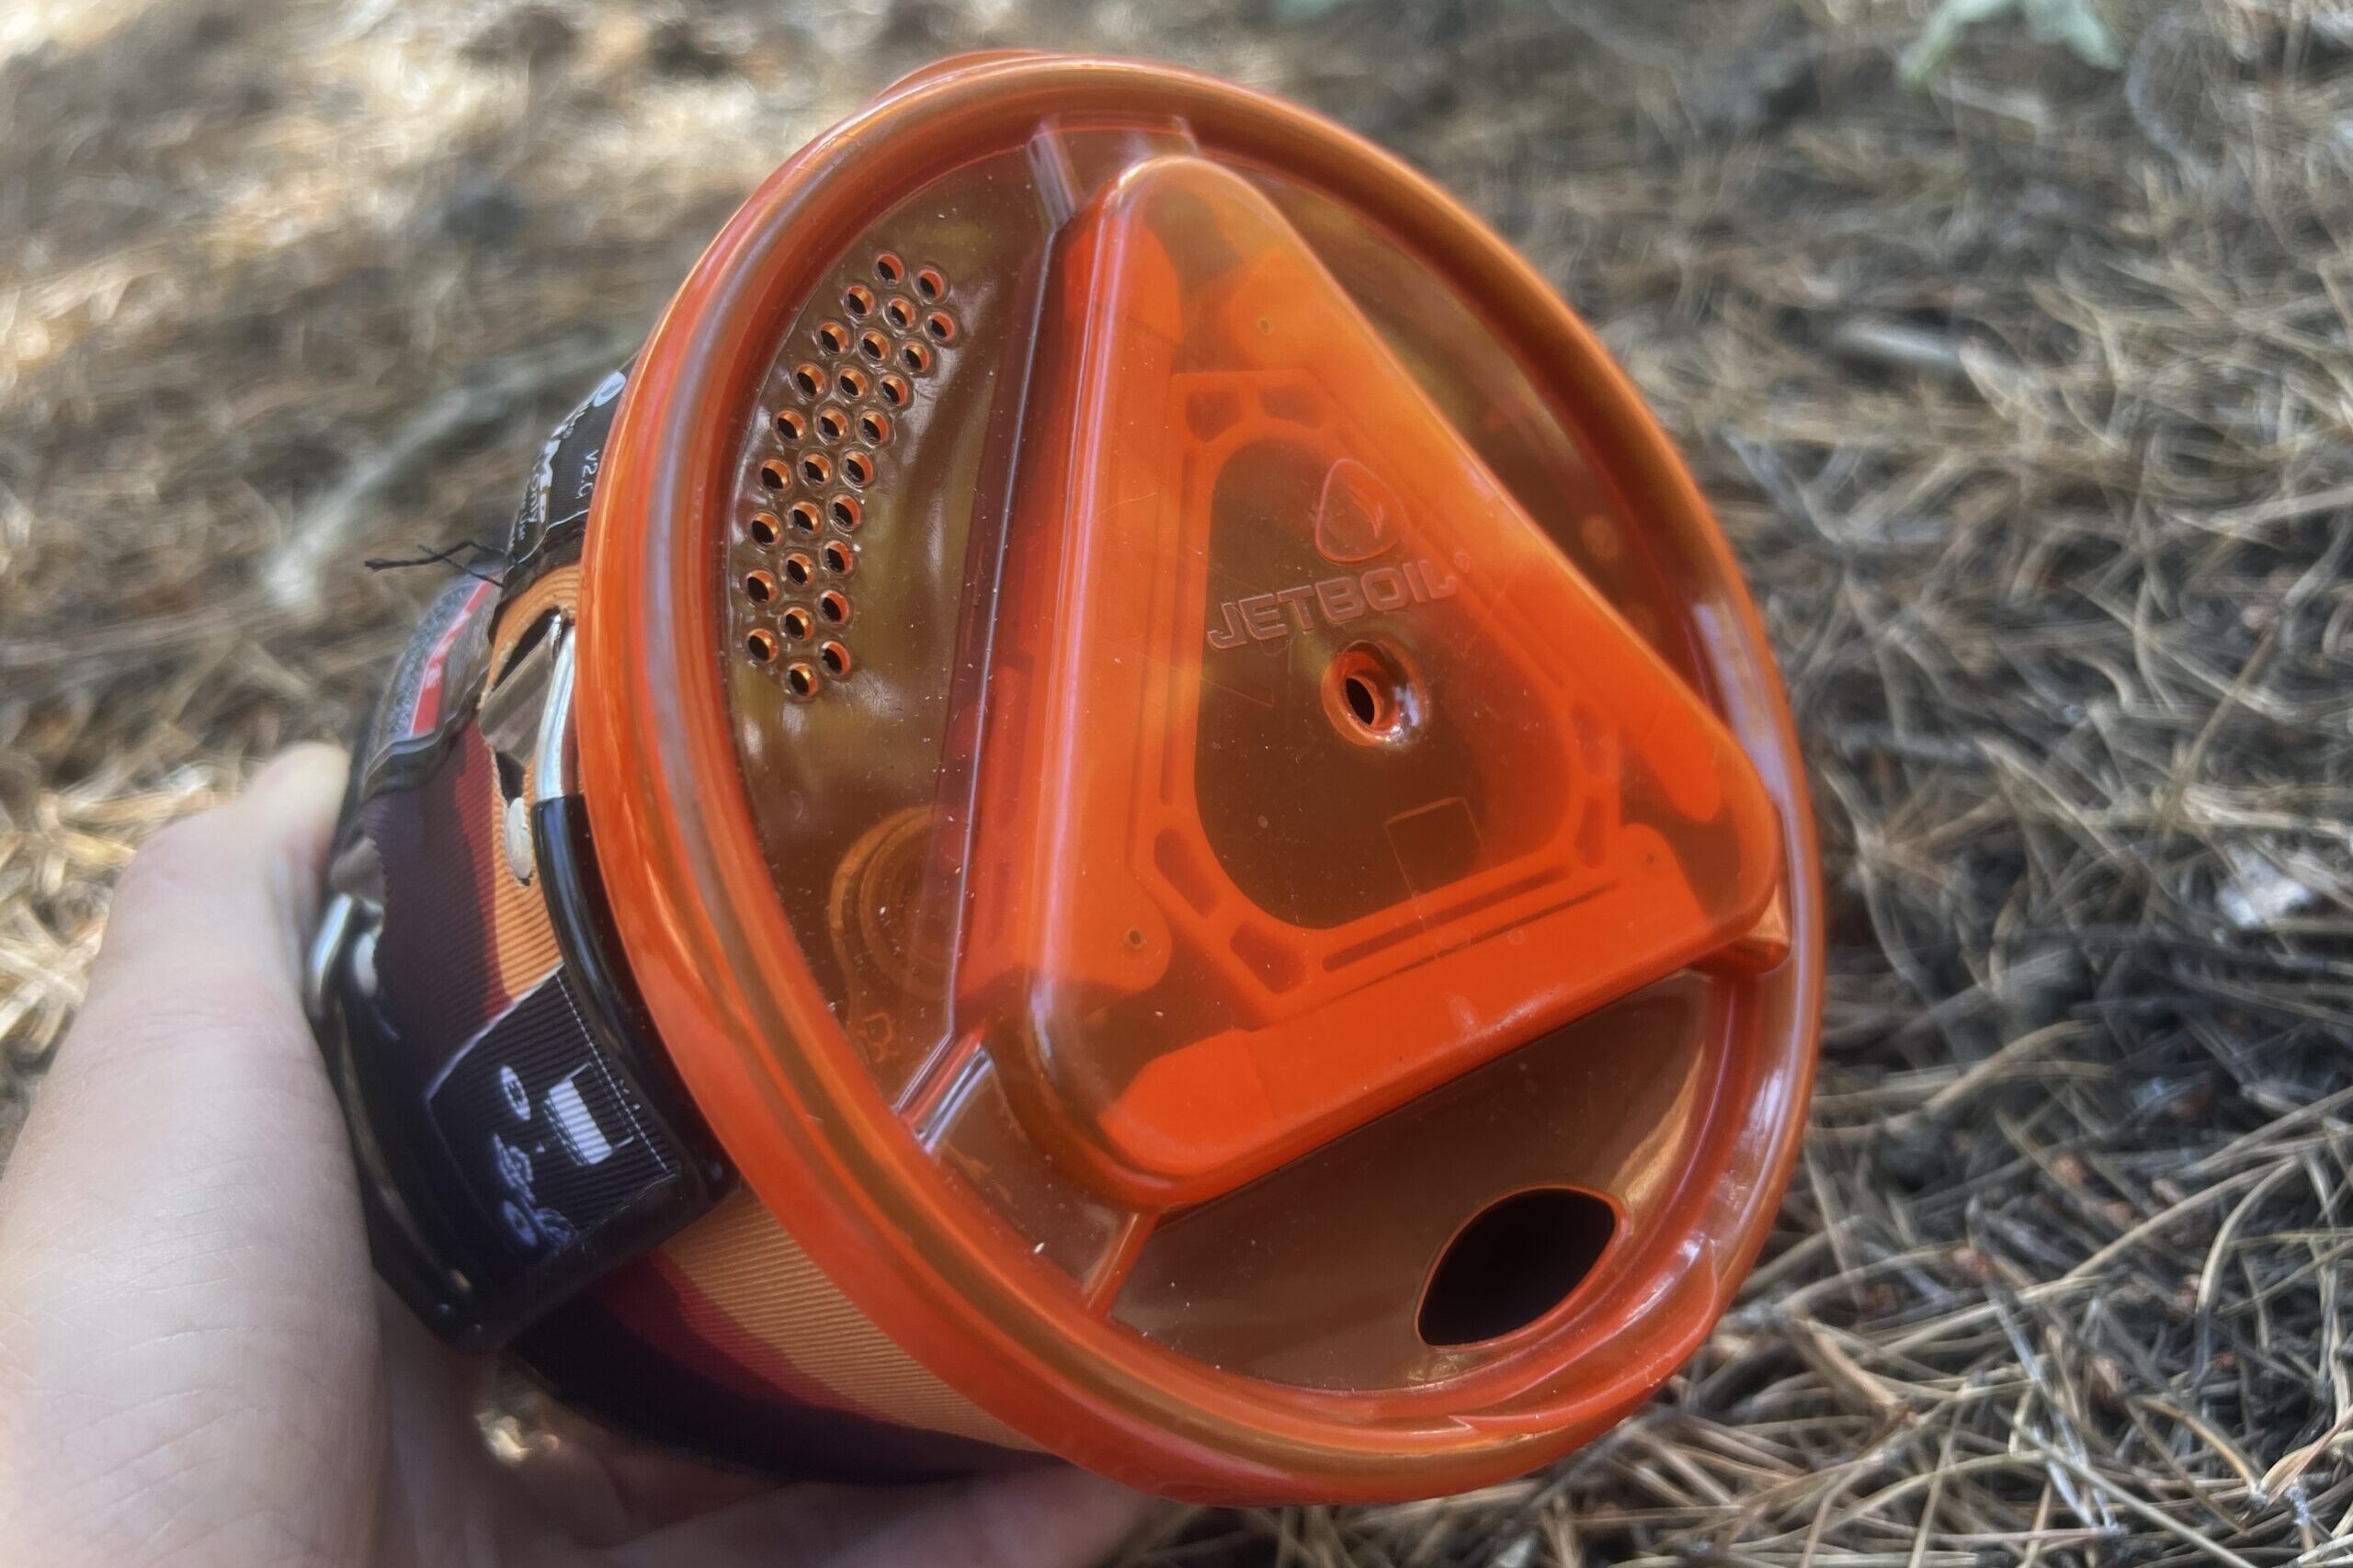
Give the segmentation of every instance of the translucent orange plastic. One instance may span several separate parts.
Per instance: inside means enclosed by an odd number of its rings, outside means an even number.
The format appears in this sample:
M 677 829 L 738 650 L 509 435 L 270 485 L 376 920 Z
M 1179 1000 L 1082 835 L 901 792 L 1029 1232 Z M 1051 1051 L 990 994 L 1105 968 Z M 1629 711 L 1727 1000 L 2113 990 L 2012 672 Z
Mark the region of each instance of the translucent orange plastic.
M 581 612 L 581 775 L 616 920 L 665 1049 L 750 1187 L 861 1314 L 961 1397 L 1038 1444 L 1147 1489 L 1220 1500 L 1409 1497 L 1500 1481 L 1587 1438 L 1654 1390 L 1723 1309 L 1770 1225 L 1810 1085 L 1822 961 L 1814 850 L 1796 744 L 1753 609 L 1696 488 L 1628 381 L 1546 284 L 1447 196 L 1376 149 L 1304 111 L 1194 74 L 1130 62 L 995 55 L 944 63 L 910 78 L 795 157 L 716 240 L 638 360 L 597 489 Z M 1426 1312 L 1466 1230 L 1532 1192 L 1574 1195 L 1591 1256 L 1491 1332 L 1436 1333 Z
M 1731 943 L 1758 923 L 1780 879 L 1775 812 L 1732 737 L 1517 506 L 1263 193 L 1199 156 L 1161 155 L 1131 166 L 1097 193 L 1058 241 L 1029 410 L 1034 431 L 1016 491 L 988 698 L 958 1011 L 1001 1067 L 1016 1107 L 1069 1158 L 1125 1199 L 1165 1206 L 1222 1193 L 1498 1053 Z

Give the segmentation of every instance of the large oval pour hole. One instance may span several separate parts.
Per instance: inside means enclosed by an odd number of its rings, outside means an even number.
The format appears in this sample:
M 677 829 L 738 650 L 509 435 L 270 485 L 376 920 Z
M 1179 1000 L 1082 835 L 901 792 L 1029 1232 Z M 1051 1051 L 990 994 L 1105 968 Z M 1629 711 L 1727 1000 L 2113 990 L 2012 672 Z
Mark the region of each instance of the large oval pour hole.
M 1547 1187 L 1522 1191 L 1496 1200 L 1464 1225 L 1437 1260 L 1426 1287 L 1417 1319 L 1419 1337 L 1435 1347 L 1463 1346 L 1497 1338 L 1532 1324 L 1566 1299 L 1594 1268 L 1613 1237 L 1617 1216 L 1606 1200 L 1575 1189 Z

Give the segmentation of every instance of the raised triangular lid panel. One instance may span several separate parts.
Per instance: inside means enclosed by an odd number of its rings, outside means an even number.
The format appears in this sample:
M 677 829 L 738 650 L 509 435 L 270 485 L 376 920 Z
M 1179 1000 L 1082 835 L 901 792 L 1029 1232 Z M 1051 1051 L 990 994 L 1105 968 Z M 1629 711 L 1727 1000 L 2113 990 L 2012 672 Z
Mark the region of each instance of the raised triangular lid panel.
M 958 1022 L 994 1056 L 1021 1117 L 1059 1156 L 1128 1198 L 1164 1205 L 1222 1192 L 1479 1063 L 1680 967 L 1769 938 L 1780 858 L 1775 812 L 1733 737 L 1521 510 L 1266 196 L 1238 174 L 1195 157 L 1166 156 L 1128 168 L 1072 220 L 1057 250 L 1027 406 L 987 690 L 955 997 Z

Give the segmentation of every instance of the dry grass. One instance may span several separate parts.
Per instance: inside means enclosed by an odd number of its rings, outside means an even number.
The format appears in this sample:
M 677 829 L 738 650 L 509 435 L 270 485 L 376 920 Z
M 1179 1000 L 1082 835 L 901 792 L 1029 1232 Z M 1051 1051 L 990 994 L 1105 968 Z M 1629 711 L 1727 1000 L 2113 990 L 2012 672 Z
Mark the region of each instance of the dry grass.
M 2127 71 L 2097 73 L 2003 21 L 1978 28 L 1926 94 L 1894 77 L 1920 9 L 1864 0 L 1351 1 L 1315 17 L 1208 5 L 892 4 L 857 12 L 437 3 L 64 8 L 35 1 L 1 21 L 0 336 L 0 1086 L 17 1108 L 75 1002 L 114 871 L 143 832 L 205 800 L 288 738 L 345 731 L 430 581 L 355 562 L 496 529 L 539 433 L 595 364 L 634 338 L 726 210 L 800 139 L 895 73 L 943 49 L 1018 40 L 1175 55 L 1294 94 L 1389 142 L 1460 189 L 1533 254 L 1605 332 L 1691 454 L 1768 607 L 1813 760 L 1834 905 L 1834 968 L 1817 1123 L 1775 1248 L 1739 1309 L 1664 1399 L 1570 1464 L 1497 1492 L 1410 1507 L 1176 1518 L 1154 1562 L 1428 1565 L 1688 1559 L 1826 1568 L 1974 1568 L 1977 1563 L 2329 1563 L 2353 1557 L 2346 1288 L 2353 1244 L 2353 26 L 2291 0 L 2116 11 Z

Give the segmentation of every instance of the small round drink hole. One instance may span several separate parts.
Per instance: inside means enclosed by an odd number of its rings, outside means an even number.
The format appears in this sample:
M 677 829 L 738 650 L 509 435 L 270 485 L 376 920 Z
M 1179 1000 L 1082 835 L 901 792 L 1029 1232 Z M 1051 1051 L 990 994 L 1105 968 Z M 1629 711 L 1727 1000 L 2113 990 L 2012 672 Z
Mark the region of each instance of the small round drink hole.
M 1416 1319 L 1417 1334 L 1427 1344 L 1442 1348 L 1493 1341 L 1539 1322 L 1569 1297 L 1598 1264 L 1615 1233 L 1616 1212 L 1604 1199 L 1570 1187 L 1537 1187 L 1505 1196 L 1473 1216 L 1450 1240 L 1430 1270 Z
M 1342 650 L 1328 665 L 1323 687 L 1327 715 L 1342 732 L 1361 744 L 1389 744 L 1407 736 L 1421 718 L 1422 699 L 1419 685 L 1394 653 L 1374 643 L 1358 643 Z

